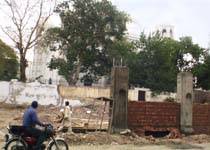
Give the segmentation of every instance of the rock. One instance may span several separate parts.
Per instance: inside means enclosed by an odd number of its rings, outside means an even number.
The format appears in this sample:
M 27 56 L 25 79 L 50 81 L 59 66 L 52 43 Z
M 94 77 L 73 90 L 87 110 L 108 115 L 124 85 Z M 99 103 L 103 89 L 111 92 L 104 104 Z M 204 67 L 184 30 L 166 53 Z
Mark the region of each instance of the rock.
M 129 129 L 127 129 L 121 132 L 119 133 L 122 135 L 131 135 L 131 130 Z
M 155 138 L 151 135 L 150 136 L 146 136 L 146 140 L 147 138 L 150 142 L 151 141 L 155 142 Z
M 12 119 L 15 120 L 21 120 L 23 118 L 20 116 L 16 116 Z
M 167 138 L 172 139 L 178 138 L 182 137 L 182 136 L 179 130 L 175 128 L 171 130 L 169 134 L 168 136 L 167 134 Z
M 139 137 L 136 133 L 132 132 L 131 136 L 135 138 L 139 138 Z
M 111 145 L 118 145 L 120 144 L 116 142 L 112 142 Z

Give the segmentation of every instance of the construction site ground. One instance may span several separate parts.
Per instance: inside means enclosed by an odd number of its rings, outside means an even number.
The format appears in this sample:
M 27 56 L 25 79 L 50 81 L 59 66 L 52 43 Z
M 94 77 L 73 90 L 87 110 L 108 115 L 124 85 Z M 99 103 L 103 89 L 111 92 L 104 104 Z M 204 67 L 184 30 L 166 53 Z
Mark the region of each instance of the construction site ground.
M 108 126 L 108 107 L 104 107 L 104 102 L 90 102 L 85 105 L 73 107 L 72 122 L 73 128 L 82 129 L 87 133 L 71 133 L 69 132 L 65 134 L 65 138 L 72 150 L 104 150 L 115 150 L 119 149 L 124 150 L 143 150 L 145 149 L 150 150 L 159 149 L 163 150 L 186 149 L 194 150 L 200 149 L 205 150 L 209 149 L 210 145 L 210 136 L 205 134 L 197 135 L 189 135 L 191 136 L 182 135 L 178 138 L 174 139 L 169 139 L 167 136 L 159 138 L 155 138 L 151 136 L 139 136 L 134 133 L 130 133 L 126 135 L 114 134 L 109 134 L 106 132 L 101 132 L 100 129 L 106 130 Z M 6 126 L 10 125 L 21 125 L 23 113 L 30 106 L 26 104 L 20 105 L 0 103 L 0 146 L 4 145 L 3 144 L 3 140 L 4 136 L 7 132 Z M 59 124 L 53 122 L 59 114 L 60 107 L 51 105 L 47 106 L 39 106 L 38 111 L 39 117 L 44 121 L 48 123 L 52 123 L 56 128 Z M 92 132 L 88 132 L 88 130 L 88 129 L 92 129 Z

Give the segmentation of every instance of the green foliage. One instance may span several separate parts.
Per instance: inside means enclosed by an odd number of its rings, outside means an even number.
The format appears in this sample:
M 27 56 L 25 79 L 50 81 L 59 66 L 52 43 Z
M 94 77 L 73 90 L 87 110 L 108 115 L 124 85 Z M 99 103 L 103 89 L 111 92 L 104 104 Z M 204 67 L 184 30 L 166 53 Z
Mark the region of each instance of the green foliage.
M 142 34 L 139 40 L 139 45 L 142 47 L 139 47 L 140 51 L 137 55 L 137 59 L 132 62 L 129 66 L 130 70 L 130 82 L 135 84 L 139 84 L 142 87 L 146 87 L 151 89 L 155 91 L 174 91 L 174 89 L 176 85 L 176 76 L 178 72 L 178 70 L 176 67 L 176 63 L 174 60 L 173 56 L 174 50 L 177 46 L 177 42 L 171 39 L 166 38 L 162 38 L 160 35 L 156 34 L 155 36 L 151 36 L 147 37 L 143 34 Z
M 196 44 L 193 44 L 192 39 L 191 37 L 181 37 L 179 43 L 179 47 L 176 52 L 177 65 L 180 71 L 192 71 L 192 70 L 195 66 L 199 64 L 199 60 L 200 60 L 204 53 L 204 49 L 200 47 Z M 183 58 L 186 55 L 190 56 L 193 58 L 188 60 Z
M 210 88 L 210 56 L 208 53 L 204 58 L 204 62 L 199 64 L 193 69 L 194 75 L 195 76 L 197 77 L 197 86 L 195 87 L 199 88 L 202 88 L 206 90 L 209 90 Z
M 110 69 L 112 64 L 112 60 L 114 56 L 118 55 L 123 55 L 127 53 L 128 50 L 122 49 L 122 54 L 119 54 L 117 48 L 121 48 L 123 45 L 121 41 L 125 35 L 126 27 L 126 23 L 130 20 L 127 14 L 121 11 L 120 11 L 107 0 L 100 1 L 92 0 L 68 0 L 58 5 L 56 10 L 60 15 L 62 22 L 62 28 L 54 28 L 49 30 L 46 36 L 47 41 L 52 44 L 54 42 L 59 42 L 60 45 L 51 49 L 54 50 L 59 50 L 66 58 L 63 59 L 59 58 L 53 58 L 49 66 L 52 69 L 58 69 L 60 75 L 63 75 L 70 84 L 75 84 L 79 77 L 79 73 L 84 73 L 83 80 L 89 80 L 93 81 L 97 79 L 97 77 L 110 73 Z
M 177 75 L 179 71 L 189 71 L 194 67 L 199 64 L 199 59 L 202 55 L 203 49 L 197 45 L 193 44 L 191 38 L 187 37 L 182 38 L 178 41 L 168 38 L 164 38 L 158 34 L 158 33 L 152 36 L 151 35 L 147 37 L 143 32 L 139 39 L 136 43 L 136 45 L 139 50 L 136 56 L 131 59 L 129 64 L 130 72 L 130 84 L 137 84 L 141 86 L 139 87 L 144 87 L 149 88 L 154 91 L 160 92 L 164 91 L 169 92 L 174 92 L 176 88 L 177 80 Z M 184 54 L 189 54 L 193 57 L 191 61 L 184 59 Z
M 109 54 L 111 55 L 108 57 L 116 59 L 115 60 L 115 63 L 121 63 L 121 62 L 118 62 L 122 60 L 122 64 L 124 66 L 128 65 L 130 62 L 130 61 L 134 59 L 136 55 L 136 48 L 133 42 L 128 41 L 128 39 L 124 38 L 120 40 L 115 40 L 115 41 L 110 49 Z
M 13 49 L 11 48 L 3 42 L 0 39 L 0 80 L 8 81 L 12 79 L 16 78 L 17 73 L 18 69 L 18 64 L 17 57 Z
M 175 102 L 175 99 L 171 97 L 166 97 L 168 98 L 164 99 L 164 102 Z
M 161 94 L 160 93 L 160 92 L 157 93 L 156 91 L 152 91 L 151 96 L 152 97 L 156 97 Z

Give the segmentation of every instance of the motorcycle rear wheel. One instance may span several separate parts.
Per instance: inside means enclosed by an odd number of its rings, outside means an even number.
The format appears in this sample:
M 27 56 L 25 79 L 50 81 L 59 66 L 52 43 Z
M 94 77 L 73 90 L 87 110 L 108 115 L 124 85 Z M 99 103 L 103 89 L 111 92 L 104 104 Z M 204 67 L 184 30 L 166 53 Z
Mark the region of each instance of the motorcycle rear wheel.
M 58 143 L 57 144 L 59 148 L 59 150 L 68 150 L 68 145 L 64 140 L 60 139 L 56 139 L 56 142 L 55 144 L 55 142 L 50 143 L 49 148 L 48 146 L 48 150 L 57 150 L 56 143 Z
M 25 146 L 24 142 L 18 139 L 13 139 L 9 141 L 8 142 L 5 146 L 5 150 L 27 150 L 26 146 Z

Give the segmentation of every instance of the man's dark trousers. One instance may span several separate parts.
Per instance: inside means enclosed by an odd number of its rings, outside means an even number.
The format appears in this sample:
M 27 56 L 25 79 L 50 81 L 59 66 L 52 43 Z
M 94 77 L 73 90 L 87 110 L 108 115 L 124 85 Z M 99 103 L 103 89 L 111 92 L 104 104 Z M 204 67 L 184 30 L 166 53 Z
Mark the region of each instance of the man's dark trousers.
M 46 135 L 44 131 L 36 128 L 34 127 L 26 127 L 27 134 L 28 134 L 33 137 L 37 138 L 37 142 L 35 147 L 38 149 L 40 146 L 41 148 L 41 146 L 44 141 L 46 137 Z

